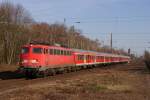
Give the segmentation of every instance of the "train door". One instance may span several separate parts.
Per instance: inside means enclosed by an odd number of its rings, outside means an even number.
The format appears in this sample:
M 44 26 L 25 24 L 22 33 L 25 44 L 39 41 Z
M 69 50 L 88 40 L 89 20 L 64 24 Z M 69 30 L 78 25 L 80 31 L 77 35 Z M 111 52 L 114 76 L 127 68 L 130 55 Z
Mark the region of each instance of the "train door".
M 48 49 L 44 48 L 44 52 L 45 62 L 45 66 L 48 66 Z
M 90 61 L 90 55 L 86 55 L 86 63 L 88 64 Z
M 96 56 L 94 56 L 94 63 L 96 63 Z
M 80 64 L 79 60 L 78 57 L 79 59 L 79 54 L 74 53 L 74 60 L 76 65 Z
M 86 62 L 86 55 L 82 55 L 84 56 L 84 65 Z
M 106 61 L 106 56 L 104 56 L 104 64 Z

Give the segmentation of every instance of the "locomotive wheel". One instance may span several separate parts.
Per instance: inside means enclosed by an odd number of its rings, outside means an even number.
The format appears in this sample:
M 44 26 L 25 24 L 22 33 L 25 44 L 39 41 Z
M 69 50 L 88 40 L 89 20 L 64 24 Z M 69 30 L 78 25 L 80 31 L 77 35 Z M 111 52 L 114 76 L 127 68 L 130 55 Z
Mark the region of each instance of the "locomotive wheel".
M 25 77 L 28 79 L 31 79 L 36 78 L 36 74 L 34 72 L 30 71 L 26 71 L 25 73 Z
M 65 67 L 64 69 L 64 73 L 67 73 L 68 71 L 68 67 Z
M 47 69 L 44 71 L 43 72 L 44 75 L 42 76 L 46 77 L 49 76 L 49 70 Z
M 55 73 L 59 74 L 63 74 L 64 70 L 64 68 L 58 68 L 54 70 L 57 72 Z
M 81 70 L 81 66 L 77 66 L 76 68 L 76 72 L 77 71 Z
M 73 72 L 77 71 L 76 67 L 71 67 L 71 71 Z
M 56 75 L 56 70 L 54 69 L 50 69 L 50 73 L 52 76 Z
M 90 65 L 89 68 L 90 69 L 92 69 L 94 65 Z
M 92 65 L 88 65 L 87 69 L 91 69 L 92 67 Z
M 60 68 L 60 74 L 63 74 L 65 72 L 65 68 Z
M 31 77 L 30 73 L 27 71 L 25 72 L 25 76 L 27 79 Z
M 43 74 L 41 72 L 37 72 L 35 76 L 37 77 L 35 78 L 39 78 L 43 77 Z
M 82 69 L 87 69 L 87 65 L 83 65 L 85 66 L 82 66 Z
M 82 70 L 82 66 L 78 66 L 80 67 L 80 70 Z
M 67 67 L 66 71 L 67 69 L 67 73 L 71 72 L 71 67 Z

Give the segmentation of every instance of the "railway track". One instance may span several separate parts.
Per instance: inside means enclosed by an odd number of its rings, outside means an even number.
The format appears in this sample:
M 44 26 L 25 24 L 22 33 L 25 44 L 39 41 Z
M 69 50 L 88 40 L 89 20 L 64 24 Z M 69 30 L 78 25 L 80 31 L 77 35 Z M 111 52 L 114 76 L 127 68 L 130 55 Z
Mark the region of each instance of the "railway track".
M 81 75 L 85 75 L 99 72 L 103 72 L 104 71 L 104 67 L 102 68 L 97 68 L 82 70 L 76 72 L 72 72 L 68 73 L 58 74 L 54 76 L 50 76 L 43 78 L 27 79 L 25 77 L 15 78 L 17 79 L 13 78 L 15 79 L 12 78 L 7 80 L 8 79 L 2 80 L 1 78 L 0 83 L 0 95 L 10 92 L 25 88 L 29 86 L 33 85 L 33 86 L 37 84 L 42 84 L 48 82 L 55 82 L 57 80 L 62 80 L 69 79 L 80 76 Z

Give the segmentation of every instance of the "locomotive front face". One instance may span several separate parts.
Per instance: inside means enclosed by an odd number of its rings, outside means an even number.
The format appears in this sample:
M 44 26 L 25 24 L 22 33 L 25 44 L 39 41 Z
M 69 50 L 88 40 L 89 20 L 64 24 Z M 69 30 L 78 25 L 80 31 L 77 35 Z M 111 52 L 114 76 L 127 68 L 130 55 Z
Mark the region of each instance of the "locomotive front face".
M 38 47 L 30 45 L 31 46 L 26 46 L 22 47 L 20 58 L 20 65 L 21 67 L 25 67 L 28 68 L 26 67 L 31 68 L 37 68 L 41 66 L 42 66 L 42 60 L 43 54 L 42 56 L 43 49 L 40 47 Z

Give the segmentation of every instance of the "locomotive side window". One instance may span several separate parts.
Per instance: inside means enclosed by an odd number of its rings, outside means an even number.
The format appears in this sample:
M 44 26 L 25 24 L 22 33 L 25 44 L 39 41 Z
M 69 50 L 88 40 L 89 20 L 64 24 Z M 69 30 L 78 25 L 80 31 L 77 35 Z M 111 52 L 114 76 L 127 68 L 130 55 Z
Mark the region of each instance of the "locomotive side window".
M 46 54 L 48 54 L 48 49 L 46 49 Z
M 71 55 L 71 51 L 69 51 L 69 57 Z
M 96 59 L 99 59 L 98 55 L 97 57 L 96 55 Z
M 68 54 L 66 53 L 68 52 L 64 51 L 64 55 Z
M 84 55 L 78 55 L 78 60 L 84 60 Z
M 49 54 L 53 55 L 53 49 L 49 49 Z
M 46 50 L 44 48 L 44 54 L 46 54 Z
M 57 50 L 55 48 L 54 50 L 54 55 L 58 54 L 57 53 Z
M 70 54 L 68 50 L 67 53 L 68 57 Z
M 72 52 L 70 50 L 70 55 L 72 55 Z
M 44 48 L 44 54 L 47 54 L 48 51 L 46 51 L 48 50 Z
M 60 55 L 60 50 L 57 50 L 57 55 Z
M 61 50 L 61 55 L 63 55 L 63 50 Z
M 80 55 L 78 55 L 78 60 L 80 60 Z
M 21 51 L 22 54 L 29 53 L 29 48 L 27 47 L 23 47 Z
M 44 54 L 48 54 L 48 49 L 44 49 Z
M 34 53 L 40 53 L 38 54 L 42 53 L 42 48 L 33 48 L 32 51 Z
M 84 60 L 84 55 L 81 55 L 81 60 Z

